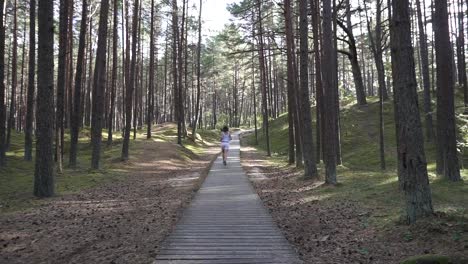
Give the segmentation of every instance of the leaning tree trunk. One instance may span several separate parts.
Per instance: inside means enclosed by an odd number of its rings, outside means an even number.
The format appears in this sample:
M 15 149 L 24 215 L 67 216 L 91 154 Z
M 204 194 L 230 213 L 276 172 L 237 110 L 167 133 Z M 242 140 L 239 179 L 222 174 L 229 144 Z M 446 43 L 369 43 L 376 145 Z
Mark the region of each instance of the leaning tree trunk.
M 391 29 L 392 63 L 392 69 L 395 104 L 395 116 L 397 140 L 398 166 L 398 170 L 400 185 L 403 188 L 405 195 L 407 218 L 408 223 L 413 223 L 418 219 L 425 216 L 431 215 L 433 211 L 431 193 L 428 178 L 423 136 L 418 106 L 417 85 L 413 53 L 413 49 L 411 45 L 411 31 L 409 7 L 409 0 L 392 1 L 392 12 L 393 10 Z
M 25 125 L 25 136 L 24 159 L 27 161 L 32 161 L 33 132 L 33 114 L 35 86 L 35 76 L 36 54 L 36 0 L 30 0 L 30 21 L 29 44 L 29 65 L 28 78 L 27 99 L 27 103 Z
M 313 143 L 312 123 L 311 110 L 309 98 L 309 69 L 308 61 L 309 63 L 308 46 L 308 23 L 307 0 L 300 0 L 299 4 L 300 16 L 300 74 L 301 107 L 303 113 L 301 122 L 303 122 L 302 136 L 304 168 L 304 177 L 307 179 L 316 178 L 318 177 L 315 157 L 315 151 Z
M 36 143 L 36 155 L 34 179 L 34 195 L 40 197 L 49 197 L 54 195 L 54 171 L 53 148 L 54 106 L 54 47 L 53 0 L 39 0 L 38 5 L 38 67 L 37 116 L 36 120 L 37 124 Z
M 82 0 L 82 16 L 81 20 L 79 42 L 77 62 L 75 80 L 74 97 L 73 110 L 71 116 L 71 141 L 70 146 L 69 167 L 76 167 L 77 159 L 77 155 L 78 147 L 77 149 L 79 134 L 79 130 L 81 123 L 81 111 L 82 113 L 81 104 L 81 99 L 83 79 L 84 58 L 86 42 L 87 28 L 87 0 Z
M 101 3 L 98 38 L 98 45 L 96 54 L 96 58 L 94 74 L 93 89 L 92 117 L 91 134 L 92 153 L 91 166 L 94 169 L 99 169 L 100 165 L 101 146 L 102 138 L 103 113 L 104 101 L 104 94 L 106 82 L 106 65 L 107 39 L 109 4 L 109 0 L 103 0 Z
M 451 181 L 460 181 L 461 179 L 457 154 L 456 137 L 455 111 L 454 106 L 454 94 L 453 69 L 451 61 L 452 49 L 450 40 L 448 20 L 447 1 L 443 0 L 435 0 L 435 10 L 433 19 L 434 23 L 435 43 L 437 71 L 437 150 L 442 159 L 437 160 L 438 172 L 441 172 L 444 177 Z

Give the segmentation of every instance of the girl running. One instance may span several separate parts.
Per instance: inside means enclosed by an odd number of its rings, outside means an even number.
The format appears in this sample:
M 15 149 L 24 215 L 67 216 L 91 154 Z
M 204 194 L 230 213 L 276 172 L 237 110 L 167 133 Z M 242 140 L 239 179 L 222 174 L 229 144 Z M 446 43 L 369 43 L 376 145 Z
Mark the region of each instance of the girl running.
M 227 155 L 229 151 L 229 143 L 232 139 L 231 135 L 229 132 L 229 128 L 226 126 L 224 126 L 222 130 L 221 137 L 221 147 L 223 155 L 223 164 L 226 165 L 227 165 Z

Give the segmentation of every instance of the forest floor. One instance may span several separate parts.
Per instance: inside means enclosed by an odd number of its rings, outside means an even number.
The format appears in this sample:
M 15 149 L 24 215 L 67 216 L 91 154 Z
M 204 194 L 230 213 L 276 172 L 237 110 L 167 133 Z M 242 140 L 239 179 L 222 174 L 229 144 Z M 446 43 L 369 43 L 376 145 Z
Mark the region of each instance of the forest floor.
M 349 181 L 360 181 L 359 177 L 343 176 L 344 171 L 340 169 L 340 181 L 345 182 L 335 187 L 323 185 L 323 180 L 318 181 L 304 180 L 301 171 L 266 157 L 264 152 L 243 144 L 241 158 L 242 164 L 261 199 L 288 240 L 295 246 L 304 262 L 317 264 L 328 263 L 399 263 L 410 256 L 429 255 L 438 255 L 447 256 L 455 263 L 468 263 L 468 222 L 466 211 L 460 215 L 439 212 L 432 218 L 420 221 L 409 227 L 399 217 L 399 210 L 390 204 L 368 201 L 380 196 L 384 199 L 394 199 L 388 192 L 398 193 L 393 187 L 381 193 L 378 188 L 374 189 L 364 181 L 368 179 L 363 176 L 361 189 L 349 186 Z M 467 202 L 466 195 L 462 202 Z M 365 193 L 367 198 L 361 197 Z
M 168 140 L 173 137 L 173 127 L 161 127 L 156 130 L 154 140 L 138 140 L 132 143 L 133 155 L 128 163 L 119 163 L 117 158 L 107 167 L 120 174 L 114 181 L 105 181 L 92 187 L 70 193 L 65 193 L 52 198 L 29 203 L 29 208 L 21 208 L 0 214 L 0 263 L 151 263 L 155 257 L 159 245 L 170 232 L 184 209 L 208 172 L 210 165 L 219 150 L 209 143 L 187 144 L 185 149 Z
M 357 107 L 354 101 L 342 101 L 340 115 L 342 165 L 338 166 L 338 186 L 324 186 L 324 173 L 323 164 L 318 165 L 320 181 L 303 180 L 303 170 L 287 165 L 288 151 L 288 125 L 287 114 L 283 114 L 270 122 L 270 137 L 272 157 L 265 157 L 266 141 L 263 131 L 259 129 L 257 145 L 253 133 L 243 135 L 241 156 L 244 168 L 247 172 L 256 190 L 286 236 L 298 250 L 306 263 L 399 263 L 407 257 L 431 254 L 468 258 L 468 168 L 468 116 L 460 112 L 464 109 L 461 95 L 457 96 L 457 121 L 460 156 L 460 164 L 466 168 L 461 171 L 463 181 L 454 183 L 440 178 L 435 174 L 435 143 L 426 141 L 425 147 L 435 216 L 418 222 L 411 226 L 407 226 L 404 220 L 404 200 L 398 186 L 394 113 L 392 101 L 385 102 L 383 115 L 385 123 L 385 157 L 387 169 L 381 170 L 379 155 L 379 106 L 377 98 L 368 98 L 369 106 Z M 312 116 L 315 117 L 315 108 L 312 108 Z

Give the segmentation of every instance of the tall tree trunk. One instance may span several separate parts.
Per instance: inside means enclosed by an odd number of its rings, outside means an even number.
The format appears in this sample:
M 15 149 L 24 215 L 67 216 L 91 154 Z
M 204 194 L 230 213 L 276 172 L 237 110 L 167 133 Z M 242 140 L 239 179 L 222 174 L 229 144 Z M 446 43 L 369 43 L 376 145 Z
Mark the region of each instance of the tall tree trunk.
M 264 45 L 263 37 L 262 10 L 262 4 L 261 0 L 257 0 L 258 16 L 258 30 L 259 54 L 260 76 L 262 91 L 262 96 L 263 118 L 263 124 L 265 133 L 267 153 L 267 156 L 271 156 L 270 142 L 269 133 L 269 120 L 267 98 L 267 82 L 265 66 Z
M 181 145 L 181 124 L 180 119 L 184 117 L 178 116 L 180 115 L 179 106 L 179 97 L 181 97 L 179 86 L 179 75 L 182 74 L 180 67 L 181 63 L 178 63 L 179 55 L 178 56 L 179 50 L 178 48 L 179 36 L 178 9 L 177 4 L 177 0 L 172 0 L 172 33 L 173 37 L 172 46 L 172 52 L 173 82 L 174 90 L 173 97 L 174 95 L 173 104 L 173 108 L 175 119 L 177 123 L 177 143 Z
M 113 141 L 114 119 L 115 117 L 115 104 L 117 89 L 117 81 L 118 47 L 118 4 L 117 0 L 114 0 L 113 17 L 113 42 L 112 46 L 113 50 L 112 61 L 112 65 L 111 88 L 111 96 L 110 100 L 111 100 L 110 104 L 108 126 L 108 134 L 107 145 L 111 145 Z
M 303 112 L 302 116 L 303 130 L 302 128 L 303 136 L 302 137 L 304 165 L 304 177 L 307 179 L 316 178 L 318 177 L 315 157 L 315 151 L 313 143 L 312 122 L 309 94 L 309 75 L 308 64 L 309 60 L 308 51 L 308 15 L 307 0 L 299 0 L 300 20 L 300 79 L 301 101 L 301 108 Z
M 458 38 L 458 54 L 459 52 L 458 59 L 458 73 L 460 85 L 463 91 L 464 99 L 465 113 L 468 113 L 468 81 L 466 69 L 465 46 L 465 38 L 464 19 L 464 15 L 463 4 L 462 0 L 458 0 L 459 13 L 458 18 L 459 23 L 458 27 L 459 31 Z
M 100 165 L 101 146 L 102 138 L 103 114 L 104 100 L 104 96 L 106 81 L 106 64 L 107 44 L 109 0 L 102 0 L 101 5 L 99 23 L 98 42 L 94 74 L 92 114 L 91 135 L 92 152 L 91 165 L 92 169 L 99 169 Z
M 285 0 L 284 3 L 285 28 L 286 36 L 287 58 L 287 83 L 288 105 L 288 129 L 289 147 L 288 151 L 289 155 L 289 164 L 294 164 L 296 160 L 295 153 L 295 130 L 294 132 L 295 114 L 296 109 L 294 92 L 296 81 L 294 72 L 294 65 L 293 60 L 295 59 L 293 53 L 294 51 L 291 44 L 293 43 L 292 25 L 291 12 L 291 4 L 290 0 Z
M 11 130 L 15 128 L 16 99 L 17 79 L 17 48 L 18 44 L 17 39 L 17 30 L 18 32 L 17 23 L 17 0 L 14 0 L 13 13 L 13 39 L 12 58 L 12 62 L 11 69 L 12 73 L 11 80 L 11 88 L 10 107 L 9 116 L 7 124 L 7 129 L 6 148 L 9 149 L 11 142 Z
M 406 209 L 407 214 L 406 218 L 409 223 L 413 223 L 418 219 L 425 216 L 431 215 L 433 211 L 431 193 L 428 179 L 426 158 L 424 151 L 424 143 L 418 106 L 417 87 L 413 49 L 411 45 L 411 26 L 408 0 L 401 0 L 397 1 L 392 1 L 391 35 L 392 65 L 392 69 L 395 103 L 395 116 L 397 140 L 398 166 L 398 170 L 400 185 L 405 193 Z
M 129 143 L 131 130 L 132 108 L 132 99 L 135 81 L 136 65 L 137 56 L 136 52 L 137 48 L 137 35 L 138 21 L 139 16 L 138 12 L 139 8 L 139 0 L 135 0 L 133 19 L 132 36 L 132 56 L 130 68 L 129 80 L 126 86 L 126 111 L 125 128 L 123 145 L 122 152 L 122 160 L 127 161 L 129 158 Z
M 454 80 L 453 75 L 454 69 L 451 62 L 452 50 L 450 39 L 448 20 L 447 1 L 441 0 L 435 0 L 435 10 L 433 19 L 434 23 L 435 42 L 437 69 L 437 150 L 442 159 L 437 160 L 438 172 L 441 172 L 444 177 L 451 181 L 460 181 L 461 179 L 457 154 L 456 137 L 455 111 L 454 106 Z
M 5 94 L 6 90 L 5 81 L 5 38 L 4 15 L 4 10 L 3 8 L 4 4 L 4 0 L 0 0 L 0 60 L 0 167 L 4 167 L 6 160 L 5 161 L 6 146 L 5 142 L 6 138 L 5 128 L 6 115 Z
M 30 14 L 29 49 L 29 66 L 28 77 L 27 100 L 26 114 L 25 131 L 25 138 L 24 159 L 27 161 L 32 161 L 33 130 L 33 116 L 35 85 L 35 76 L 36 54 L 36 0 L 30 0 Z
M 366 3 L 364 2 L 365 9 L 370 43 L 371 48 L 374 58 L 377 70 L 379 87 L 379 145 L 380 149 L 379 149 L 381 169 L 384 170 L 386 169 L 385 156 L 384 127 L 384 121 L 383 114 L 384 108 L 383 101 L 388 99 L 385 76 L 385 72 L 383 60 L 382 35 L 381 26 L 382 0 L 376 0 L 376 23 L 374 35 L 371 28 L 371 22 L 369 20 Z
M 155 61 L 154 54 L 154 45 L 155 47 L 154 40 L 155 36 L 154 31 L 155 24 L 154 21 L 155 15 L 154 4 L 154 0 L 151 0 L 151 13 L 150 46 L 150 53 L 149 78 L 148 95 L 147 102 L 148 100 L 147 119 L 147 139 L 151 138 L 152 129 L 151 128 L 153 120 L 153 113 L 154 103 L 152 99 L 154 95 L 154 59 Z
M 422 68 L 422 72 L 424 92 L 424 109 L 425 117 L 426 139 L 429 143 L 433 140 L 434 136 L 433 122 L 432 115 L 431 96 L 430 89 L 431 83 L 429 71 L 429 65 L 428 52 L 426 32 L 422 15 L 421 8 L 420 0 L 416 0 L 416 7 L 418 19 L 419 37 L 419 41 L 421 56 L 422 63 L 421 64 Z
M 80 126 L 82 117 L 81 100 L 81 93 L 83 81 L 82 80 L 83 77 L 84 59 L 86 43 L 87 27 L 87 21 L 88 11 L 87 0 L 82 0 L 82 14 L 80 27 L 80 31 L 78 53 L 76 71 L 75 80 L 73 109 L 71 117 L 71 141 L 70 146 L 69 167 L 76 167 L 77 162 L 77 158 L 79 131 Z
M 319 164 L 321 156 L 323 158 L 323 152 L 322 150 L 323 146 L 322 141 L 324 137 L 323 132 L 324 121 L 325 122 L 323 113 L 324 109 L 323 100 L 323 90 L 322 77 L 321 75 L 322 71 L 320 51 L 320 30 L 320 4 L 319 0 L 310 0 L 311 7 L 312 11 L 312 19 L 314 46 L 315 72 L 316 102 L 316 111 L 317 127 L 316 131 L 317 141 L 317 161 Z
M 196 100 L 195 117 L 192 130 L 192 135 L 195 142 L 196 136 L 196 130 L 200 108 L 201 86 L 201 45 L 202 37 L 201 33 L 202 27 L 201 19 L 202 15 L 202 0 L 200 0 L 199 5 L 199 9 L 198 30 L 198 34 L 197 55 L 197 95 Z
M 324 89 L 324 104 L 326 107 L 323 112 L 325 121 L 324 125 L 325 137 L 323 143 L 325 150 L 325 157 L 324 157 L 326 172 L 326 177 L 325 182 L 328 184 L 336 184 L 337 182 L 336 172 L 337 156 L 337 148 L 336 135 L 337 131 L 336 122 L 337 117 L 335 97 L 336 90 L 334 78 L 334 73 L 335 69 L 334 64 L 334 52 L 332 24 L 332 15 L 331 0 L 323 0 L 323 39 L 322 50 L 323 50 L 322 57 L 323 69 L 322 73 Z
M 66 76 L 67 72 L 66 70 L 68 41 L 67 43 L 68 33 L 67 29 L 69 14 L 68 16 L 69 6 L 68 8 L 69 1 L 65 0 L 60 0 L 60 11 L 59 34 L 59 51 L 58 62 L 57 85 L 57 100 L 56 117 L 55 138 L 56 136 L 55 156 L 57 164 L 57 169 L 58 173 L 62 173 L 62 164 L 63 158 L 62 153 L 63 143 L 62 138 L 63 139 L 62 135 L 64 127 L 64 104 L 65 96 Z
M 34 195 L 40 197 L 49 197 L 54 195 L 54 165 L 53 154 L 54 100 L 54 49 L 53 0 L 39 0 L 38 5 L 38 72 L 37 111 L 37 115 L 36 154 L 34 180 Z

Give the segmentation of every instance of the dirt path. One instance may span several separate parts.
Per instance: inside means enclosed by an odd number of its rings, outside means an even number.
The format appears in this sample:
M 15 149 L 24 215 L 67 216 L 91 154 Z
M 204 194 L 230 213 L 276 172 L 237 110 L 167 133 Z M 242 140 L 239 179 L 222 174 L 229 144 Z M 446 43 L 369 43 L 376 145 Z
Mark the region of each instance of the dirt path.
M 0 216 L 0 263 L 152 263 L 161 241 L 169 234 L 180 215 L 181 210 L 190 200 L 201 179 L 205 175 L 217 149 L 210 149 L 203 157 L 199 157 L 171 143 L 161 142 L 148 142 L 141 145 L 132 162 L 124 166 L 130 174 L 127 180 L 108 184 L 73 195 L 68 195 L 51 199 L 42 207 L 22 212 Z

